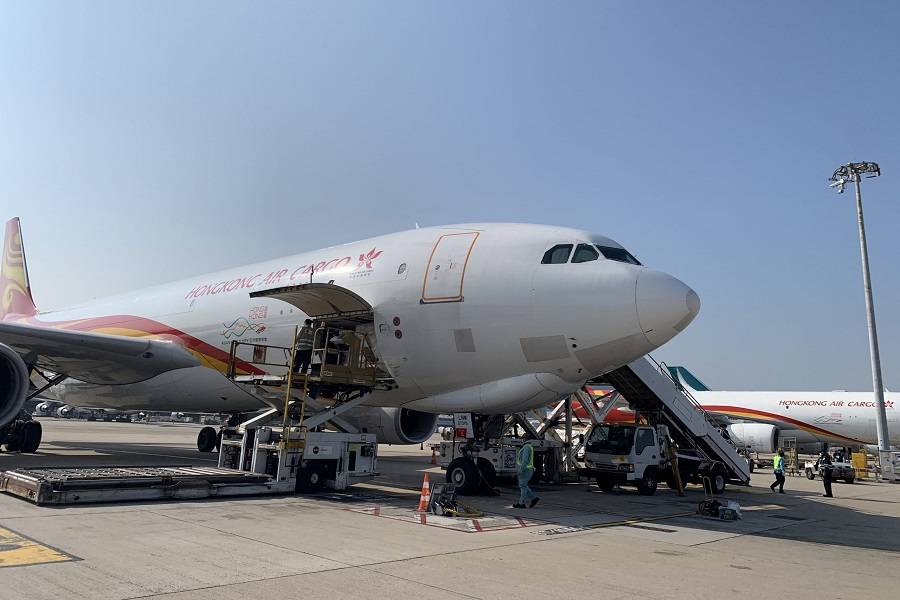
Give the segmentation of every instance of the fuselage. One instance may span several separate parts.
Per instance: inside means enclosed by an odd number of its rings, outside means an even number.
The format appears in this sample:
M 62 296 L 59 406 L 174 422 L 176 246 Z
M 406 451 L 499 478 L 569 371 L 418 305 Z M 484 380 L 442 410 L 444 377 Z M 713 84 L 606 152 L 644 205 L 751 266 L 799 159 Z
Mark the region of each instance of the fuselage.
M 128 336 L 151 336 L 179 343 L 200 358 L 202 367 L 176 370 L 141 383 L 119 386 L 96 386 L 70 380 L 60 386 L 55 396 L 68 404 L 126 409 L 236 412 L 261 408 L 261 401 L 222 375 L 227 369 L 232 342 L 290 348 L 296 326 L 307 316 L 291 305 L 272 298 L 250 298 L 251 292 L 307 283 L 330 283 L 350 289 L 372 305 L 374 316 L 371 332 L 378 358 L 397 383 L 395 390 L 373 393 L 367 403 L 380 406 L 403 406 L 433 412 L 510 412 L 538 406 L 579 388 L 587 379 L 634 360 L 661 345 L 685 327 L 697 313 L 700 304 L 695 292 L 673 277 L 637 264 L 616 242 L 594 233 L 562 227 L 513 224 L 471 224 L 407 231 L 208 274 L 39 315 L 28 320 L 33 324 Z M 237 347 L 238 369 L 248 373 L 279 370 L 258 363 L 284 361 L 285 353 L 259 361 L 251 344 Z M 586 261 L 542 264 L 551 248 L 562 245 Z M 598 249 L 609 248 L 607 259 Z
M 782 433 L 782 437 L 794 437 L 799 442 L 825 442 L 839 444 L 877 444 L 874 396 L 871 392 L 823 392 L 693 391 L 693 395 L 707 411 L 722 415 L 734 421 L 748 421 L 775 425 Z M 900 414 L 897 409 L 900 394 L 885 393 L 885 401 L 891 444 L 900 444 Z
M 823 443 L 857 445 L 876 445 L 877 439 L 873 394 L 864 392 L 764 392 L 690 391 L 704 409 L 732 423 L 760 423 L 774 426 L 779 430 L 781 438 L 793 438 L 799 443 Z M 900 445 L 900 413 L 897 409 L 900 394 L 885 393 L 885 401 L 891 445 Z M 626 407 L 616 407 L 607 414 L 606 422 L 634 422 L 635 413 Z M 579 407 L 578 415 L 584 419 L 588 414 Z

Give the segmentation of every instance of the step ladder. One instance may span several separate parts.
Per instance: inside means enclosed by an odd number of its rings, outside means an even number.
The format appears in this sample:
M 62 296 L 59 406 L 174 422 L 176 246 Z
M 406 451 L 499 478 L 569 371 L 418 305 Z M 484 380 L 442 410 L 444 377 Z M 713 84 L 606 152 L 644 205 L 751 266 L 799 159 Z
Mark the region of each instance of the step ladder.
M 634 361 L 605 375 L 604 379 L 620 393 L 638 413 L 657 418 L 669 427 L 673 437 L 681 447 L 693 447 L 710 459 L 720 461 L 728 469 L 730 480 L 747 485 L 750 479 L 749 463 L 740 455 L 730 441 L 723 436 L 714 420 L 690 394 L 687 390 L 674 381 L 666 368 L 648 356 Z

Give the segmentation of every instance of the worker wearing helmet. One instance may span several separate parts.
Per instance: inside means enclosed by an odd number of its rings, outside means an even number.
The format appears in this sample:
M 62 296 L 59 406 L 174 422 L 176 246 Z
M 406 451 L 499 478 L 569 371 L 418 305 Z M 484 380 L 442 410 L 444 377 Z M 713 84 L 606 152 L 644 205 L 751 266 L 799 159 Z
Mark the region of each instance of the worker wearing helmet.
M 518 482 L 520 493 L 519 501 L 512 506 L 515 508 L 532 508 L 539 502 L 539 498 L 530 489 L 529 484 L 534 472 L 534 448 L 526 442 L 517 453 L 516 462 Z

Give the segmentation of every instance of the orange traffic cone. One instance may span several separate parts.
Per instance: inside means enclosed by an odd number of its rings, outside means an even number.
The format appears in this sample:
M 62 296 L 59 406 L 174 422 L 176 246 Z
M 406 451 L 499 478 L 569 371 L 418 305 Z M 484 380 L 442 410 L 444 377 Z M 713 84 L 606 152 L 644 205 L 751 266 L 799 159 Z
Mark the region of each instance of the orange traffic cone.
M 432 446 L 432 450 L 431 465 L 437 465 L 436 452 L 434 446 Z
M 429 506 L 431 493 L 430 491 L 429 474 L 426 472 L 424 476 L 420 498 L 417 510 L 417 512 L 426 512 Z

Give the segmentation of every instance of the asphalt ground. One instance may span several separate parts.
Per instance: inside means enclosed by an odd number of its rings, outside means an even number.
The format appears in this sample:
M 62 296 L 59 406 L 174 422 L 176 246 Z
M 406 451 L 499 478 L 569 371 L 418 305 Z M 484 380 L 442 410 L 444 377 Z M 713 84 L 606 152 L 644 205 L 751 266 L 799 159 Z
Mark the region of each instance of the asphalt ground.
M 421 517 L 414 512 L 423 474 L 441 481 L 441 470 L 430 465 L 430 449 L 382 445 L 379 450 L 379 477 L 342 494 L 39 507 L 12 496 L 0 495 L 0 599 L 63 598 L 120 599 L 143 598 L 240 598 L 274 596 L 282 598 L 518 598 L 591 596 L 605 598 L 897 598 L 900 578 L 900 485 L 870 482 L 834 483 L 835 499 L 822 498 L 821 482 L 789 476 L 784 495 L 770 493 L 771 473 L 755 473 L 751 488 L 729 487 L 724 497 L 740 503 L 744 519 L 728 523 L 694 514 L 703 490 L 689 489 L 684 499 L 662 486 L 654 497 L 640 496 L 631 488 L 605 494 L 589 483 L 535 486 L 542 500 L 533 510 L 512 509 L 517 489 L 503 486 L 499 497 L 468 499 L 484 516 L 465 518 Z M 126 424 L 44 419 L 44 443 L 34 456 L 0 452 L 0 470 L 31 466 L 215 465 L 215 456 L 195 450 L 197 426 L 177 424 Z

